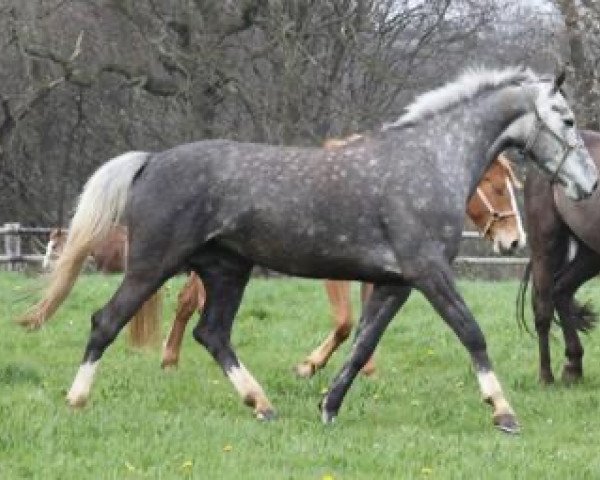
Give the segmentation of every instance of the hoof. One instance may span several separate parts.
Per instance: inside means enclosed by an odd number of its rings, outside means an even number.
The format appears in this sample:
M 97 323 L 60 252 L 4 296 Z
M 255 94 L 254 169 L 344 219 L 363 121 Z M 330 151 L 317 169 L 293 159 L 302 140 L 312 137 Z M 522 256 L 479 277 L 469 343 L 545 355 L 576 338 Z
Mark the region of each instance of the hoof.
M 568 385 L 572 385 L 580 382 L 583 377 L 583 373 L 581 368 L 576 367 L 569 365 L 564 366 L 562 374 L 561 379 L 564 384 Z
M 276 420 L 277 416 L 276 412 L 274 410 L 270 409 L 268 410 L 255 412 L 255 417 L 260 421 L 266 421 L 264 422 Z
M 302 378 L 310 378 L 314 375 L 316 371 L 316 366 L 313 364 L 308 362 L 304 362 L 296 366 L 295 371 L 297 375 L 298 376 Z
M 178 358 L 163 358 L 161 362 L 161 368 L 165 370 L 174 369 L 178 368 Z
M 43 322 L 37 319 L 33 318 L 20 318 L 22 319 L 18 319 L 16 323 L 17 323 L 28 331 L 31 332 L 35 331 L 40 329 L 43 323 Z
M 520 434 L 520 427 L 516 418 L 513 414 L 499 414 L 494 416 L 493 421 L 494 425 L 500 430 L 506 433 L 513 434 Z
M 70 407 L 75 409 L 79 409 L 84 408 L 87 402 L 87 397 L 79 395 L 73 395 L 69 394 L 66 399 L 67 402 Z
M 376 369 L 374 365 L 370 364 L 366 364 L 361 370 L 361 373 L 365 376 L 369 377 L 373 375 L 375 373 Z
M 330 425 L 334 423 L 337 416 L 336 412 L 332 412 L 322 409 L 321 412 L 321 420 L 324 425 Z
M 550 385 L 554 384 L 555 380 L 553 375 L 552 372 L 540 372 L 539 380 L 542 385 Z
M 329 425 L 333 424 L 337 416 L 337 411 L 333 411 L 327 410 L 325 406 L 327 398 L 326 396 L 318 403 L 318 408 L 320 412 L 322 424 Z

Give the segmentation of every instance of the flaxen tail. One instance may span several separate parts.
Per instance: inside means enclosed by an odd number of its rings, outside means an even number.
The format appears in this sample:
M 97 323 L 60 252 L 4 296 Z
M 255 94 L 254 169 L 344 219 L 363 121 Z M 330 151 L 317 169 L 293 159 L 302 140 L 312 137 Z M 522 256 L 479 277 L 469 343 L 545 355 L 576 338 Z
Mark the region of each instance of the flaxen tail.
M 18 322 L 29 328 L 38 328 L 52 316 L 70 292 L 82 268 L 84 262 L 96 244 L 104 240 L 111 228 L 118 224 L 125 208 L 130 187 L 134 177 L 146 163 L 149 154 L 143 152 L 128 152 L 113 159 L 101 166 L 90 178 L 85 185 L 70 225 L 66 244 L 53 269 L 42 299 L 27 312 Z

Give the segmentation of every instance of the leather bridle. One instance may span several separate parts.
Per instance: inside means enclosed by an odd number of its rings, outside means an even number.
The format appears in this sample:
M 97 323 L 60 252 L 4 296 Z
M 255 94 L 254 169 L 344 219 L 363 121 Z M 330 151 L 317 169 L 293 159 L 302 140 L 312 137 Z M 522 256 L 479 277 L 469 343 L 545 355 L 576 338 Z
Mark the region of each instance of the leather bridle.
M 554 183 L 558 180 L 558 176 L 566 161 L 571 152 L 576 149 L 581 148 L 583 144 L 579 143 L 572 145 L 566 141 L 547 125 L 541 117 L 535 105 L 534 105 L 533 109 L 536 119 L 535 125 L 533 130 L 529 136 L 523 149 L 523 155 L 533 157 L 533 150 L 539 138 L 540 133 L 544 130 L 548 132 L 557 140 L 561 147 L 562 151 L 562 156 L 555 171 L 552 174 L 550 181 Z
M 489 214 L 489 218 L 482 230 L 482 236 L 487 237 L 490 230 L 493 225 L 497 222 L 503 219 L 515 216 L 518 214 L 513 210 L 499 211 L 495 209 L 479 185 L 476 190 L 480 199 L 485 206 Z

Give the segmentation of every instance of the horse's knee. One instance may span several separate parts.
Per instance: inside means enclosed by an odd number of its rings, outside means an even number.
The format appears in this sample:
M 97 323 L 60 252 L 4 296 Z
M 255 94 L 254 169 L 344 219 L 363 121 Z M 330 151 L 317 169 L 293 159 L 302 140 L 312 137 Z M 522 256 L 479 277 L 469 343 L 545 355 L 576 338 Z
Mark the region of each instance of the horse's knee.
M 222 337 L 218 331 L 212 330 L 207 328 L 201 324 L 195 326 L 193 330 L 193 335 L 194 339 L 206 349 L 211 355 L 216 356 L 223 346 L 223 341 Z
M 91 318 L 91 331 L 89 345 L 90 349 L 94 351 L 103 352 L 106 347 L 115 339 L 122 326 L 115 322 L 110 321 L 110 317 L 106 315 L 105 310 L 99 310 L 94 313 Z

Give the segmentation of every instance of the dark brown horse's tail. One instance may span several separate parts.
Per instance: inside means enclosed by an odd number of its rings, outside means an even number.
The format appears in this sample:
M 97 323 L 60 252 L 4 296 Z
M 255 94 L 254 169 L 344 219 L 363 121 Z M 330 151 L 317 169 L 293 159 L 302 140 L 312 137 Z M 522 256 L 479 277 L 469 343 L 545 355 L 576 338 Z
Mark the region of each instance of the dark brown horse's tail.
M 590 301 L 583 304 L 578 303 L 573 297 L 569 304 L 565 321 L 569 322 L 579 331 L 586 333 L 594 329 L 598 322 L 598 314 L 591 308 Z M 525 309 L 526 295 L 532 268 L 531 260 L 526 266 L 519 288 L 516 301 L 516 312 L 517 322 L 520 328 L 524 328 L 528 333 L 532 334 L 527 324 L 525 317 Z M 560 324 L 560 320 L 555 317 L 554 321 Z
M 568 321 L 579 331 L 586 333 L 590 332 L 591 330 L 595 328 L 598 322 L 598 314 L 591 307 L 590 301 L 582 305 L 573 298 L 569 304 L 568 313 Z
M 129 341 L 132 346 L 137 347 L 155 347 L 159 345 L 160 339 L 160 330 L 162 314 L 163 295 L 161 288 L 145 302 L 136 313 L 129 323 Z
M 525 310 L 526 296 L 530 278 L 531 277 L 532 263 L 533 262 L 529 261 L 526 266 L 519 287 L 517 294 L 516 303 L 516 317 L 519 328 L 523 329 L 531 335 L 533 335 L 527 324 L 525 317 Z

